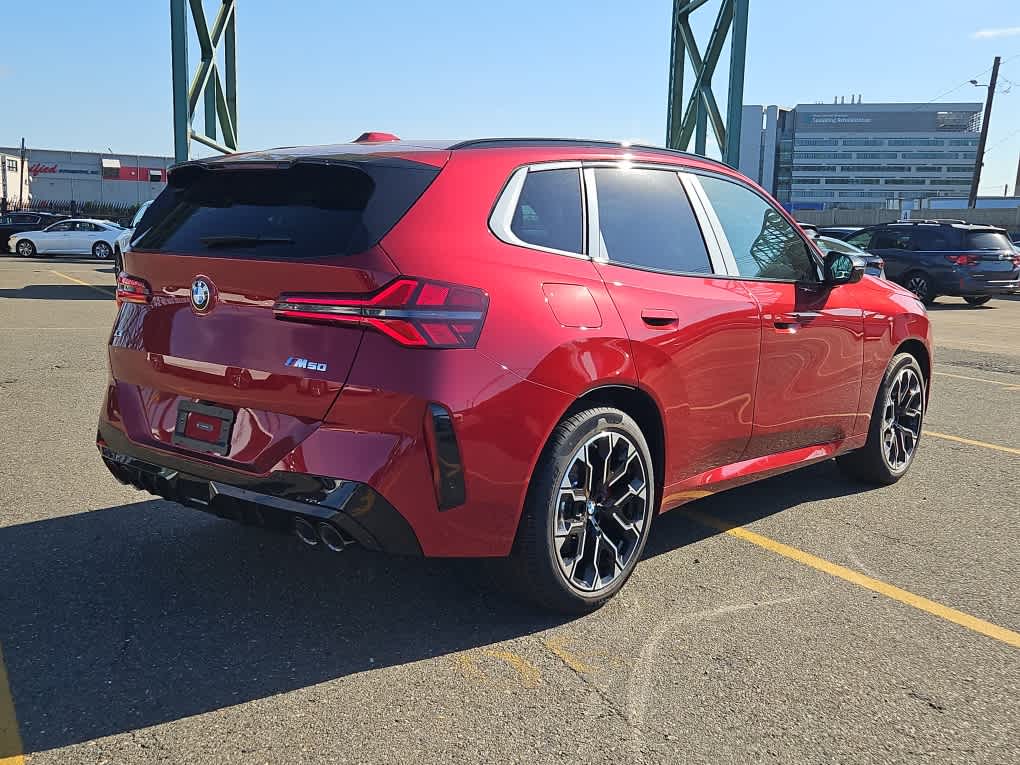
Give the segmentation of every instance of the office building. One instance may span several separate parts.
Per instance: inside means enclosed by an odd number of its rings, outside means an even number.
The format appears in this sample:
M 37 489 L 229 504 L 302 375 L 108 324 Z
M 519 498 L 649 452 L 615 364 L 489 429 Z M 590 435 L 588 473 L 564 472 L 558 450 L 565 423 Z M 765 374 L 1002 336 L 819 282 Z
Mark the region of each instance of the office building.
M 910 208 L 922 198 L 967 196 L 974 169 L 981 121 L 981 103 L 864 103 L 851 98 L 851 103 L 801 104 L 791 109 L 774 106 L 744 106 L 742 127 L 740 169 L 770 191 L 791 211 L 839 208 Z

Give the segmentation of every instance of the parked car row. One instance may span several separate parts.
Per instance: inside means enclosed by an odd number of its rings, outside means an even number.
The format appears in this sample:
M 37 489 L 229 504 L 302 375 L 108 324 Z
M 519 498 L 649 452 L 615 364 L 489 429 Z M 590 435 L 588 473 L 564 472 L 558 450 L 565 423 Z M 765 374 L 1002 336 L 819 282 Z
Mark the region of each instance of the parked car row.
M 23 212 L 10 212 L 0 217 L 0 251 L 8 252 L 8 240 L 16 233 L 41 230 L 65 218 L 66 216 L 50 213 L 25 211 Z
M 21 257 L 48 257 L 55 254 L 90 255 L 99 260 L 113 259 L 115 243 L 118 237 L 124 230 L 121 226 L 107 220 L 81 218 L 62 220 L 41 230 L 19 232 L 11 235 L 7 241 L 10 251 Z
M 811 224 L 800 224 L 811 232 L 821 248 L 830 250 L 836 241 L 864 251 L 883 262 L 885 276 L 910 290 L 929 306 L 941 295 L 962 297 L 969 305 L 982 306 L 994 297 L 1020 293 L 1020 251 L 1001 228 L 952 220 L 918 220 L 896 222 L 866 227 L 818 227 Z

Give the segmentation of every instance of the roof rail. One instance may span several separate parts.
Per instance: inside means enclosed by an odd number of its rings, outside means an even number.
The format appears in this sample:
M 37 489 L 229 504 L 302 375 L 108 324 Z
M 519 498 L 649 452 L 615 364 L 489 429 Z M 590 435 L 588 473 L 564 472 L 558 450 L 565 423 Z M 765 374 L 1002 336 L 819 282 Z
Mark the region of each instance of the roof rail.
M 958 219 L 906 219 L 893 222 L 893 224 L 911 225 L 926 224 L 966 224 L 966 221 Z
M 701 155 L 665 147 L 642 144 L 631 144 L 626 142 L 594 139 L 521 137 L 512 137 L 508 138 L 492 138 L 465 140 L 450 146 L 449 150 L 481 148 L 555 147 L 560 146 L 579 148 L 632 149 L 685 157 L 717 163 L 718 161 Z

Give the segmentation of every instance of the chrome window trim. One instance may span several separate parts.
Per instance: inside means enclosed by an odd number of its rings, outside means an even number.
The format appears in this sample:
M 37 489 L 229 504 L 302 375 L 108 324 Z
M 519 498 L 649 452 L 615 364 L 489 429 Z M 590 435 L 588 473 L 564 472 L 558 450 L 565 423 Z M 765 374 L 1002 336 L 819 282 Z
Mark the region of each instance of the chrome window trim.
M 705 242 L 713 272 L 716 276 L 731 276 L 735 268 L 735 262 L 725 237 L 721 235 L 721 225 L 706 197 L 697 176 L 685 171 L 680 171 L 678 175 L 687 195 Z
M 590 258 L 599 263 L 608 263 L 605 245 L 601 232 L 599 221 L 598 198 L 597 186 L 594 175 L 594 168 L 585 167 L 582 171 L 585 191 L 588 226 L 587 231 L 588 251 Z
M 582 235 L 582 249 L 584 249 L 586 236 L 585 221 L 586 204 L 585 199 L 586 193 L 581 172 L 581 163 L 577 161 L 554 161 L 550 162 L 535 163 L 517 168 L 511 175 L 499 196 L 489 217 L 489 227 L 492 234 L 505 243 L 537 251 L 574 258 L 589 260 L 589 256 L 583 252 L 575 252 L 546 247 L 524 241 L 518 237 L 511 229 L 514 214 L 528 173 L 548 170 L 575 169 L 578 174 L 579 187 L 581 191 Z

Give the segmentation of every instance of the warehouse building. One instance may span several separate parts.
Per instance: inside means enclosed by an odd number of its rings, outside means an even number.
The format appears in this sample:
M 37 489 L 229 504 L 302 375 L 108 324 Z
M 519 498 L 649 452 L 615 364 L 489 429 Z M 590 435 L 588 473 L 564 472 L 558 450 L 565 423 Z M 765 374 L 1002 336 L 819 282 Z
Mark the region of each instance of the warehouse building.
M 29 186 L 32 202 L 73 203 L 95 203 L 117 205 L 135 205 L 153 198 L 165 187 L 167 168 L 175 162 L 172 157 L 126 154 L 85 152 L 29 148 L 27 152 L 27 165 Z M 20 155 L 20 148 L 0 147 L 0 155 L 15 157 Z
M 6 210 L 21 205 L 29 199 L 29 180 L 27 168 L 27 162 L 22 162 L 19 154 L 5 149 L 0 149 L 0 215 Z
M 742 127 L 740 170 L 768 189 L 791 211 L 839 208 L 910 208 L 926 197 L 966 197 L 974 170 L 981 120 L 981 103 L 864 103 L 851 98 L 851 103 L 802 104 L 790 109 L 774 106 L 744 106 Z

